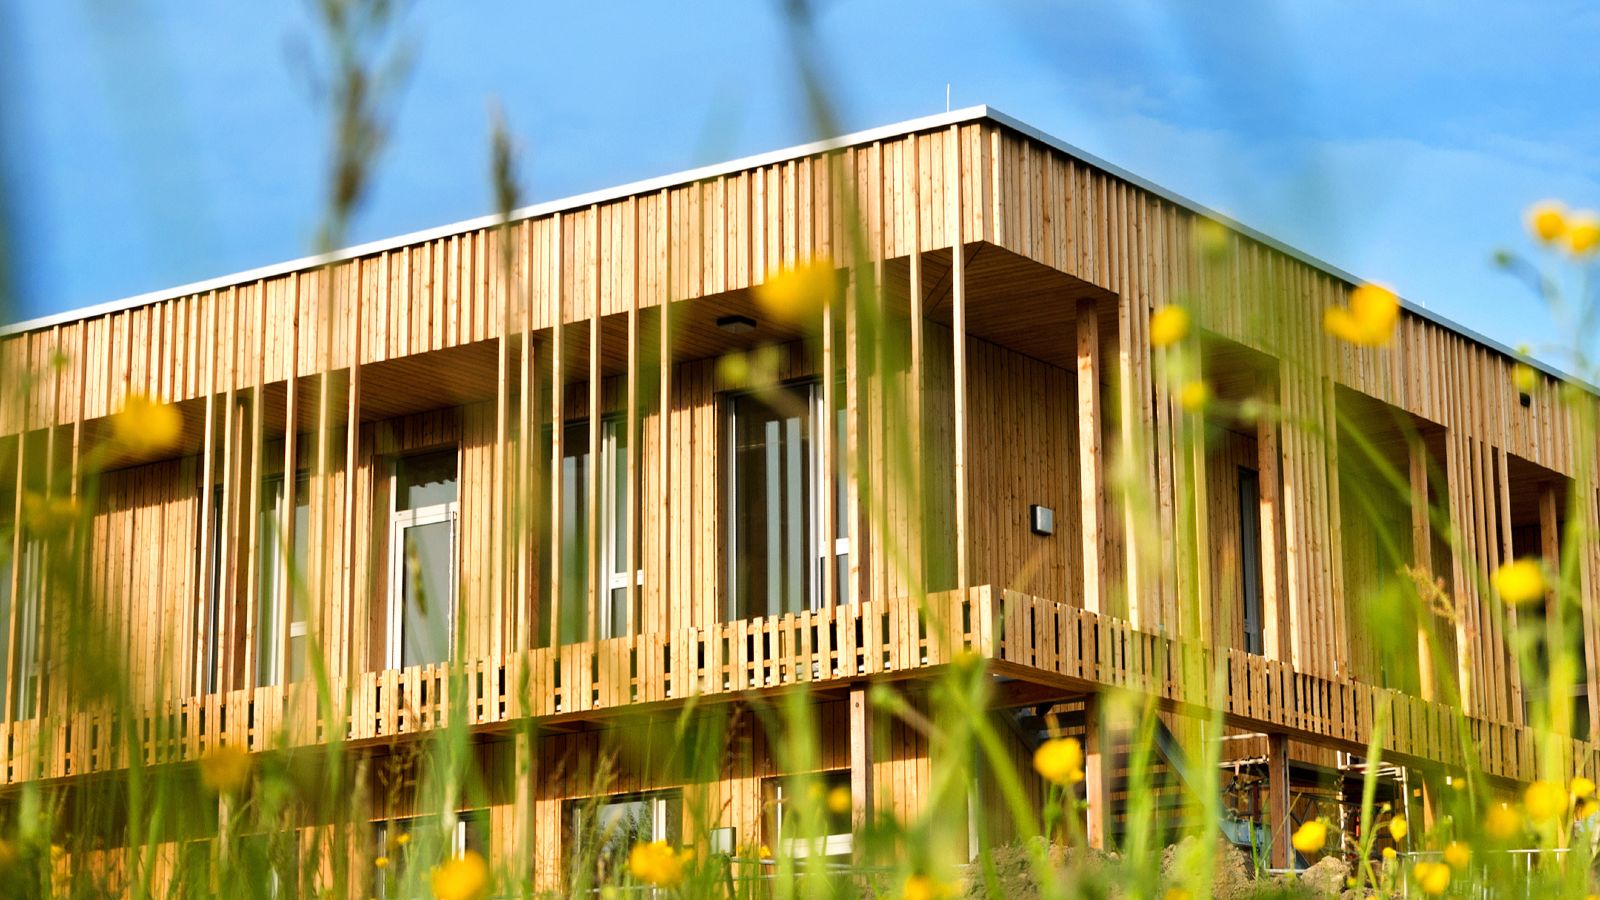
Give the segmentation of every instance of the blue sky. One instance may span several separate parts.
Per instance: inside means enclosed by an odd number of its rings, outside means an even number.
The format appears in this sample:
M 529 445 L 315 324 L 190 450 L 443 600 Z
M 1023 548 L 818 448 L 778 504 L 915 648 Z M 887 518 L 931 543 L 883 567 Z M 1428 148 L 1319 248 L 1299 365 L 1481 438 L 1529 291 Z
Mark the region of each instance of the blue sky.
M 1519 221 L 1527 203 L 1547 197 L 1600 207 L 1600 9 L 1586 3 L 1378 2 L 975 3 L 931 1 L 819 4 L 817 22 L 844 130 L 861 129 L 943 110 L 948 82 L 954 107 L 985 103 L 1366 278 L 1392 283 L 1405 297 L 1509 344 L 1529 343 L 1553 360 L 1564 331 L 1520 285 L 1488 264 L 1499 246 L 1530 252 Z M 0 112 L 19 298 L 4 319 L 30 318 L 307 254 L 321 203 L 326 126 L 305 60 L 314 40 L 310 0 L 241 4 L 176 3 L 166 0 L 0 0 L 9 27 L 0 40 L 0 77 L 9 83 Z M 487 213 L 487 108 L 497 101 L 520 142 L 529 200 L 549 199 L 819 138 L 804 112 L 777 3 L 563 4 L 415 2 L 402 19 L 415 58 L 371 199 L 353 226 L 352 241 L 382 237 Z

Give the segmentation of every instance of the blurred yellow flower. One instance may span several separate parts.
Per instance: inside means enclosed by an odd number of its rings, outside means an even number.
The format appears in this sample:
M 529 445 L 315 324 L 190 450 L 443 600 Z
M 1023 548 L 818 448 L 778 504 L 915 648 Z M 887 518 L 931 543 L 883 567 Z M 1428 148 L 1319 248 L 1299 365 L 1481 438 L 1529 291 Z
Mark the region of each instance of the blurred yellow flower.
M 629 872 L 638 880 L 660 888 L 676 887 L 683 879 L 685 863 L 691 858 L 691 851 L 675 851 L 666 840 L 636 843 L 629 853 Z
M 377 869 L 386 869 L 388 866 L 390 861 L 387 856 L 379 856 L 374 859 L 373 864 Z
M 15 861 L 17 857 L 16 851 L 12 844 L 4 839 L 0 839 L 0 872 L 6 871 Z
M 1370 283 L 1360 285 L 1352 290 L 1347 307 L 1329 307 L 1324 314 L 1324 330 L 1331 335 L 1356 345 L 1374 347 L 1386 345 L 1392 338 L 1399 319 L 1400 306 L 1397 296 L 1386 287 Z
M 1525 789 L 1523 801 L 1524 809 L 1529 819 L 1536 824 L 1547 822 L 1556 819 L 1565 812 L 1567 805 L 1567 796 L 1560 786 L 1552 782 L 1544 780 L 1536 780 Z
M 1188 335 L 1191 325 L 1191 318 L 1189 313 L 1183 306 L 1167 305 L 1156 310 L 1151 314 L 1149 330 L 1151 345 L 1156 348 L 1163 348 L 1181 341 Z
M 1585 776 L 1580 775 L 1574 777 L 1570 783 L 1570 790 L 1573 796 L 1580 799 L 1587 798 L 1594 794 L 1596 790 L 1596 783 L 1591 779 Z
M 403 832 L 396 836 L 395 841 L 396 846 L 405 847 L 411 840 L 411 834 Z
M 1523 558 L 1501 566 L 1494 574 L 1493 586 L 1504 602 L 1513 605 L 1519 605 L 1543 600 L 1547 587 L 1542 567 L 1537 559 Z
M 1437 895 L 1442 894 L 1448 889 L 1451 879 L 1451 870 L 1449 866 L 1441 862 L 1421 861 L 1413 865 L 1413 875 L 1423 893 L 1430 895 Z
M 1511 376 L 1514 387 L 1522 394 L 1532 393 L 1538 382 L 1538 376 L 1536 370 L 1525 363 L 1519 362 L 1513 365 Z
M 832 263 L 825 259 L 812 259 L 771 275 L 754 289 L 756 300 L 764 310 L 775 318 L 791 324 L 809 323 L 817 320 L 823 308 L 832 304 L 837 297 L 839 288 L 837 275 Z
M 1580 820 L 1588 819 L 1597 812 L 1600 812 L 1600 802 L 1593 798 L 1585 798 L 1577 803 L 1574 813 L 1575 819 Z
M 468 850 L 464 854 L 452 858 L 434 869 L 431 874 L 431 887 L 436 900 L 476 900 L 485 896 L 489 886 L 489 872 L 486 860 L 476 851 Z
M 1180 391 L 1179 396 L 1180 404 L 1184 410 L 1193 413 L 1202 411 L 1211 400 L 1211 389 L 1205 381 L 1195 380 L 1185 384 Z
M 1384 847 L 1381 852 L 1382 858 L 1387 862 L 1392 861 L 1397 858 L 1398 855 L 1396 850 L 1392 847 Z
M 114 440 L 127 452 L 137 455 L 146 455 L 159 452 L 175 445 L 180 437 L 182 425 L 181 415 L 175 406 L 155 402 L 143 395 L 135 394 L 128 397 L 122 410 L 113 417 L 112 432 Z
M 1567 219 L 1565 207 L 1559 202 L 1552 200 L 1546 200 L 1534 204 L 1527 209 L 1526 216 L 1527 227 L 1534 238 L 1546 244 L 1554 242 L 1564 234 L 1567 228 Z
M 1405 817 L 1401 816 L 1395 816 L 1389 823 L 1388 828 L 1392 838 L 1396 841 L 1403 841 L 1407 834 L 1409 826 Z
M 1446 845 L 1442 852 L 1443 859 L 1453 870 L 1463 870 L 1468 866 L 1471 856 L 1471 848 L 1466 844 L 1459 841 L 1453 841 Z
M 769 859 L 773 857 L 773 853 L 770 847 L 765 844 L 761 844 L 757 849 L 758 858 L 763 859 Z
M 1565 235 L 1569 251 L 1576 256 L 1588 256 L 1600 248 L 1600 217 L 1593 212 L 1586 210 L 1571 217 L 1567 224 Z
M 927 875 L 919 874 L 913 874 L 907 877 L 903 885 L 901 895 L 904 900 L 938 900 L 951 894 L 949 886 Z
M 831 789 L 826 796 L 826 804 L 828 811 L 836 815 L 842 815 L 850 812 L 852 805 L 850 788 L 842 784 Z
M 252 766 L 252 760 L 246 752 L 235 745 L 225 744 L 216 747 L 205 753 L 199 760 L 199 771 L 202 784 L 209 790 L 218 794 L 231 794 L 242 788 L 248 780 Z
M 54 540 L 64 537 L 78 520 L 80 506 L 71 495 L 47 497 L 35 492 L 26 492 L 22 499 L 24 521 L 30 533 L 44 540 Z
M 1047 780 L 1059 785 L 1067 785 L 1081 782 L 1084 777 L 1083 767 L 1084 759 L 1082 749 L 1078 741 L 1072 738 L 1058 738 L 1046 741 L 1036 751 L 1034 757 L 1034 766 L 1037 772 Z
M 1327 825 L 1320 820 L 1313 820 L 1304 823 L 1295 831 L 1291 839 L 1291 843 L 1295 850 L 1302 854 L 1312 854 L 1321 850 L 1325 845 L 1327 837 Z
M 1209 258 L 1217 258 L 1227 251 L 1229 229 L 1216 220 L 1202 218 L 1197 221 L 1194 228 L 1195 241 L 1202 254 Z
M 1523 826 L 1520 813 L 1508 804 L 1500 803 L 1493 806 L 1487 811 L 1484 821 L 1484 830 L 1491 837 L 1497 840 L 1508 840 L 1517 835 Z
M 1185 888 L 1181 887 L 1169 887 L 1163 894 L 1164 900 L 1189 900 L 1192 896 L 1191 892 Z

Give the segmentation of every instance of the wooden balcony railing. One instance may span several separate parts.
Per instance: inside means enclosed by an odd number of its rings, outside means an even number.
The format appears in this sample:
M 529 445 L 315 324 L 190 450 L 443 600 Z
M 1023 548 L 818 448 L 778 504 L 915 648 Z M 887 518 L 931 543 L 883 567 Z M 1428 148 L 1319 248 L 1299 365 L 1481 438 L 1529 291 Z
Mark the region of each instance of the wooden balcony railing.
M 856 680 L 948 664 L 958 652 L 974 651 L 997 673 L 1071 691 L 1115 686 L 1153 697 L 1169 707 L 1199 713 L 1218 711 L 1233 724 L 1363 751 L 1379 719 L 1387 721 L 1380 744 L 1388 755 L 1458 767 L 1465 763 L 1454 713 L 1446 706 L 1370 685 L 1297 672 L 1288 664 L 1235 650 L 1224 651 L 1133 629 L 1129 623 L 1054 601 L 987 587 L 930 595 L 925 615 L 909 599 L 874 600 L 817 612 L 721 623 L 711 627 L 522 651 L 507 658 L 366 673 L 331 688 L 336 704 L 348 709 L 341 737 L 351 741 L 382 741 L 441 728 L 454 714 L 451 677 L 469 727 L 488 732 L 525 718 L 581 717 L 646 704 L 804 684 Z M 0 783 L 59 778 L 125 768 L 135 752 L 146 766 L 191 760 L 223 742 L 256 751 L 317 745 L 332 738 L 318 713 L 312 685 L 303 683 L 190 697 L 131 720 L 110 712 L 85 712 L 0 726 Z M 1532 732 L 1519 725 L 1467 719 L 1476 765 L 1490 775 L 1525 781 L 1535 773 Z M 1596 746 L 1573 740 L 1570 757 L 1574 771 L 1596 772 Z

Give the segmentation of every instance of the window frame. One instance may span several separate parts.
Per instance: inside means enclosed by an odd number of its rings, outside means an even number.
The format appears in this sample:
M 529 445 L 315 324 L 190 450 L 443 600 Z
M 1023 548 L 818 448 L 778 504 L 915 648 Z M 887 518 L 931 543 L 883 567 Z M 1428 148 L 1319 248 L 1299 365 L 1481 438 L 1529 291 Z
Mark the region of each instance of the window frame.
M 404 669 L 406 561 L 404 549 L 406 531 L 412 528 L 448 523 L 450 542 L 447 554 L 449 564 L 446 615 L 447 651 L 444 663 L 454 660 L 458 606 L 460 563 L 459 557 L 460 447 L 417 451 L 396 455 L 389 466 L 388 579 L 385 637 L 385 668 Z M 456 499 L 414 508 L 400 509 L 400 481 L 405 459 L 452 451 L 455 462 Z

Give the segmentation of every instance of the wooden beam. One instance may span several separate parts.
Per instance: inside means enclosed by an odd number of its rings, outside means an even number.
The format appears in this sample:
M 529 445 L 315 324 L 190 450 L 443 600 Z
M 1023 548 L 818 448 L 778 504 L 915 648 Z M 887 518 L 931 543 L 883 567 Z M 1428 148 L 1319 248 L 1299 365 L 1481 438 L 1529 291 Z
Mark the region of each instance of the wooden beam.
M 1285 658 L 1288 623 L 1282 613 L 1282 577 L 1281 550 L 1283 543 L 1281 504 L 1281 463 L 1277 415 L 1263 412 L 1256 421 L 1259 502 L 1259 517 L 1262 631 L 1264 655 L 1269 659 L 1277 660 Z
M 671 617 L 671 526 L 673 506 L 673 493 L 671 481 L 672 393 L 671 318 L 672 282 L 670 244 L 671 196 L 667 188 L 659 192 L 660 203 L 657 214 L 662 224 L 657 230 L 657 252 L 662 268 L 660 279 L 662 286 L 659 302 L 658 357 L 659 375 L 657 476 L 660 513 L 657 519 L 658 586 L 656 602 L 662 614 L 664 625 L 670 630 L 676 626 Z
M 851 686 L 849 693 L 849 748 L 852 831 L 858 840 L 852 845 L 857 862 L 864 862 L 864 837 L 869 833 L 875 818 L 875 791 L 874 778 L 875 756 L 873 744 L 874 720 L 868 684 L 862 683 Z
M 1275 869 L 1288 869 L 1292 863 L 1291 837 L 1293 832 L 1291 818 L 1290 789 L 1289 741 L 1286 736 L 1278 734 L 1267 734 L 1267 820 L 1270 844 L 1270 864 Z
M 588 574 L 588 640 L 598 639 L 603 592 L 600 545 L 600 497 L 599 486 L 602 466 L 601 427 L 601 347 L 599 223 L 599 206 L 591 206 L 589 213 L 588 270 L 591 290 L 589 300 L 588 444 L 589 460 L 586 483 L 586 570 Z
M 563 233 L 563 215 L 558 212 L 551 219 L 552 260 L 550 266 L 553 289 L 550 296 L 552 310 L 551 349 L 551 459 L 550 486 L 551 536 L 549 572 L 550 647 L 561 646 L 563 572 L 562 557 L 563 528 L 564 392 L 563 286 L 564 258 Z
M 640 634 L 637 544 L 638 540 L 639 428 L 638 402 L 639 356 L 638 349 L 640 268 L 639 261 L 639 213 L 637 196 L 628 199 L 629 222 L 632 231 L 631 278 L 626 328 L 627 346 L 627 361 L 624 379 L 626 394 L 626 432 L 625 497 L 618 500 L 625 517 L 625 557 L 627 626 L 629 635 Z
M 911 249 L 908 258 L 908 292 L 910 392 L 910 442 L 912 467 L 909 497 L 909 515 L 912 523 L 909 559 L 912 596 L 920 599 L 927 589 L 927 538 L 930 531 L 926 523 L 924 496 L 926 489 L 924 447 L 925 337 L 923 271 L 918 135 L 907 136 L 904 153 L 910 197 Z
M 1420 437 L 1412 436 L 1408 442 L 1408 462 L 1411 518 L 1412 564 L 1415 569 L 1431 580 L 1432 576 L 1432 542 L 1428 477 L 1429 458 L 1426 446 Z M 1433 700 L 1435 695 L 1434 670 L 1430 636 L 1433 615 L 1429 607 L 1419 607 L 1416 637 L 1419 695 L 1426 700 Z
M 1100 379 L 1100 340 L 1096 302 L 1090 297 L 1077 302 L 1077 401 L 1082 570 L 1082 608 L 1095 613 L 1110 612 L 1105 606 L 1105 570 L 1103 521 L 1104 497 Z
M 965 252 L 961 222 L 961 172 L 960 125 L 951 125 L 947 142 L 946 195 L 947 199 L 946 222 L 952 232 L 951 253 L 952 262 L 951 283 L 953 366 L 953 452 L 955 553 L 957 589 L 964 592 L 970 587 L 966 485 L 967 451 L 966 423 L 967 417 L 966 310 Z
M 1113 813 L 1114 748 L 1102 720 L 1104 709 L 1097 696 L 1086 699 L 1084 711 L 1085 733 L 1083 747 L 1086 818 L 1084 833 L 1088 847 L 1098 850 L 1108 849 Z

